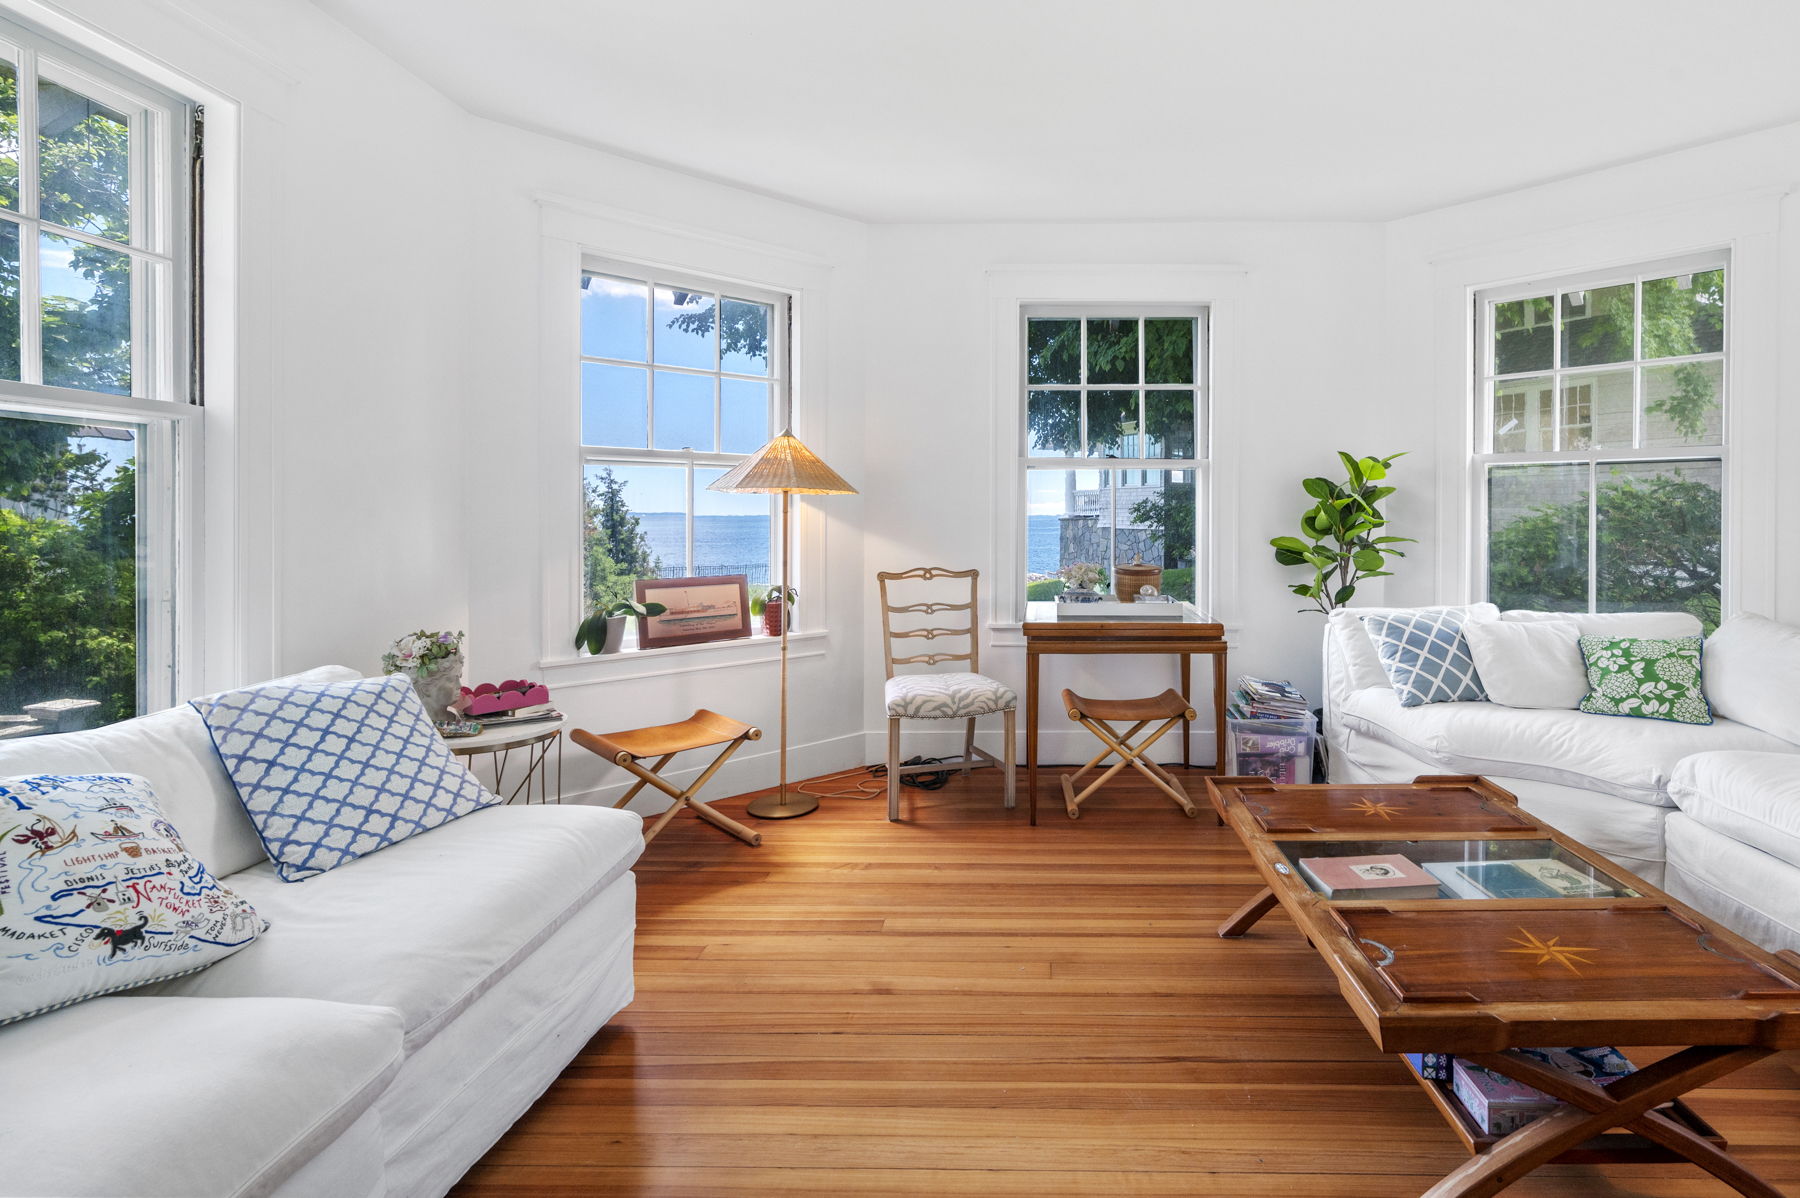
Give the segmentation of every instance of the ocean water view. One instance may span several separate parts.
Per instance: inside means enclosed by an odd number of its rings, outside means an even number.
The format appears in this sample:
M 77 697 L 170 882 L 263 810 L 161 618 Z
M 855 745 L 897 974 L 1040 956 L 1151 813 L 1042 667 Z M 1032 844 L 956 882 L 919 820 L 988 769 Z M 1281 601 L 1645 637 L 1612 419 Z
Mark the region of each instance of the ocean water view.
M 766 515 L 702 515 L 695 517 L 694 538 L 695 566 L 690 570 L 685 568 L 685 515 L 679 512 L 636 513 L 653 555 L 660 560 L 663 577 L 745 574 L 752 585 L 771 581 L 771 518 Z
M 661 561 L 663 576 L 706 576 L 744 573 L 751 583 L 769 583 L 772 559 L 771 518 L 763 515 L 700 515 L 695 520 L 695 567 L 684 572 L 684 515 L 679 512 L 636 513 L 653 554 Z M 1027 573 L 1036 576 L 1053 575 L 1060 567 L 1060 518 L 1053 515 L 1033 515 L 1028 518 Z
M 1041 577 L 1055 574 L 1061 567 L 1060 556 L 1060 517 L 1055 515 L 1032 515 L 1028 517 L 1027 543 L 1027 575 Z

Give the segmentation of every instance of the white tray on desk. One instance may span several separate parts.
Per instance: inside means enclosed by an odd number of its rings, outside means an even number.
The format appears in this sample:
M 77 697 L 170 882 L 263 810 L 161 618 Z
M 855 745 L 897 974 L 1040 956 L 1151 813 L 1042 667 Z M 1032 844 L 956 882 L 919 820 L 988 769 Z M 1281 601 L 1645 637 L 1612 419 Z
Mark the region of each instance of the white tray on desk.
M 1055 603 L 1055 617 L 1057 621 L 1101 621 L 1136 620 L 1174 622 L 1184 622 L 1186 605 L 1179 603 L 1130 603 L 1115 601 L 1095 601 L 1082 603 Z

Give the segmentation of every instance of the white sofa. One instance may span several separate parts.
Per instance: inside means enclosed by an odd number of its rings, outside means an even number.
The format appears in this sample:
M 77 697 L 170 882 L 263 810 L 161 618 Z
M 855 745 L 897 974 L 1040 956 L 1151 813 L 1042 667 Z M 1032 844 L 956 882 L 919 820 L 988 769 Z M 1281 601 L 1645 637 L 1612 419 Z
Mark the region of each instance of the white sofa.
M 0 1121 L 12 1146 L 41 1145 L 46 1151 L 7 1150 L 0 1190 L 6 1196 L 151 1195 L 415 1196 L 443 1194 L 529 1106 L 597 1030 L 631 999 L 636 882 L 630 868 L 642 850 L 641 818 L 629 812 L 575 805 L 490 807 L 300 883 L 279 881 L 235 795 L 198 714 L 185 705 L 109 727 L 0 745 L 0 774 L 127 772 L 147 777 L 188 848 L 271 922 L 261 939 L 209 969 L 0 1027 Z M 320 682 L 358 676 L 344 667 L 324 667 L 296 677 Z
M 1736 617 L 1706 641 L 1703 669 L 1715 723 L 1698 725 L 1472 702 L 1401 706 L 1361 620 L 1366 615 L 1411 609 L 1346 609 L 1333 613 L 1326 626 L 1324 730 L 1333 782 L 1404 781 L 1424 772 L 1484 774 L 1517 795 L 1524 808 L 1770 949 L 1800 948 L 1800 716 L 1795 716 L 1800 692 L 1800 632 L 1754 616 Z M 1680 613 L 1573 615 L 1585 635 L 1650 636 L 1699 635 L 1699 621 Z M 1455 608 L 1467 619 L 1533 620 L 1539 613 L 1501 613 L 1490 603 Z

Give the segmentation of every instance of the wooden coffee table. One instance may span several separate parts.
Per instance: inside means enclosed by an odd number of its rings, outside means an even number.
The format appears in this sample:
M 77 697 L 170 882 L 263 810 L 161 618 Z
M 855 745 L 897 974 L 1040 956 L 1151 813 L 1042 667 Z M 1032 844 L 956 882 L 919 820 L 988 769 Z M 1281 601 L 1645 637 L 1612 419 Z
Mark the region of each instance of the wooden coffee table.
M 1562 1099 L 1569 1105 L 1501 1138 L 1481 1136 L 1438 1083 L 1423 1083 L 1475 1156 L 1427 1191 L 1426 1198 L 1492 1195 L 1550 1161 L 1690 1160 L 1746 1196 L 1780 1198 L 1780 1192 L 1727 1152 L 1723 1141 L 1678 1100 L 1680 1095 L 1780 1050 L 1800 1048 L 1800 954 L 1765 952 L 1523 811 L 1510 793 L 1476 776 L 1423 776 L 1411 784 L 1282 786 L 1260 778 L 1207 778 L 1207 791 L 1221 820 L 1237 831 L 1267 886 L 1219 928 L 1220 937 L 1238 937 L 1280 904 L 1335 973 L 1343 997 L 1383 1052 L 1449 1052 Z M 1300 873 L 1302 858 L 1400 854 L 1446 880 L 1438 898 L 1327 900 Z M 1514 1051 L 1523 1047 L 1686 1044 L 1690 1046 L 1602 1088 Z M 1585 897 L 1488 897 L 1475 880 L 1502 892 L 1548 886 Z

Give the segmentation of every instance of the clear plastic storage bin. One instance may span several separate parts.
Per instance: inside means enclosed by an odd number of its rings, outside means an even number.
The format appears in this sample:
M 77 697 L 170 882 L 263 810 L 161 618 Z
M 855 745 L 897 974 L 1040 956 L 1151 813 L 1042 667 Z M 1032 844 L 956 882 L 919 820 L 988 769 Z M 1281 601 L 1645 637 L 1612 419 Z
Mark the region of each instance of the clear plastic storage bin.
M 1309 715 L 1290 719 L 1264 718 L 1227 718 L 1226 773 L 1236 776 L 1261 776 L 1283 784 L 1305 784 L 1313 782 L 1312 767 L 1317 728 L 1315 717 Z

